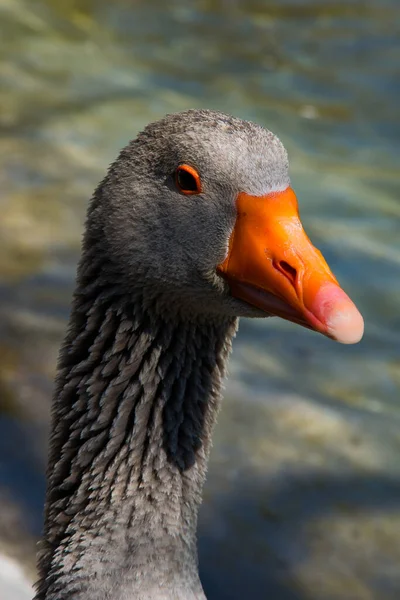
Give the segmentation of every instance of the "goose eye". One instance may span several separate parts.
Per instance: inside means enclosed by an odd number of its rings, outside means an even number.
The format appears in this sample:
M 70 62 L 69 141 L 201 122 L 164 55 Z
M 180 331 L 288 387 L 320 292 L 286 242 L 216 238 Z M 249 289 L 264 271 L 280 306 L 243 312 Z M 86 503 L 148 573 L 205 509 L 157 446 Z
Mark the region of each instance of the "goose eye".
M 194 194 L 199 194 L 202 190 L 200 177 L 197 171 L 192 167 L 188 165 L 180 165 L 177 169 L 175 175 L 175 180 L 178 190 L 187 195 Z

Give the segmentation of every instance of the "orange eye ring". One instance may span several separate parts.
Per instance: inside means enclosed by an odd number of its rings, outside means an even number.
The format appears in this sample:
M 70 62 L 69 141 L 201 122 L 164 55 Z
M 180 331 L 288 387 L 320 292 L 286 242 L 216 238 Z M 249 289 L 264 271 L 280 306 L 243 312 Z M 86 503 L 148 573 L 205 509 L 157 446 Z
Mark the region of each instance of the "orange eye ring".
M 177 189 L 181 192 L 186 195 L 193 195 L 202 193 L 202 188 L 200 176 L 196 169 L 191 166 L 186 164 L 182 164 L 176 169 L 175 176 L 175 182 Z

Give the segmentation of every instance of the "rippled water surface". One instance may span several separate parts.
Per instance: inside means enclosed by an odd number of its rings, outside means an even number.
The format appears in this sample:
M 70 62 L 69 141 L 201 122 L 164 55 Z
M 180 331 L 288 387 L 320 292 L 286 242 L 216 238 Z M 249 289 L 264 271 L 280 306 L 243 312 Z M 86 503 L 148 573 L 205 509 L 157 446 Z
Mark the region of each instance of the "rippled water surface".
M 366 0 L 196 1 L 0 0 L 0 76 L 0 546 L 32 569 L 35 539 L 40 530 L 48 414 L 57 350 L 66 325 L 86 203 L 115 153 L 148 122 L 168 113 L 191 107 L 211 107 L 258 121 L 278 134 L 289 150 L 293 185 L 298 193 L 304 226 L 366 318 L 366 333 L 361 345 L 344 347 L 296 326 L 276 320 L 243 321 L 234 349 L 223 411 L 219 420 L 201 518 L 199 537 L 202 578 L 211 600 L 254 598 L 313 600 L 396 599 L 400 594 L 400 206 L 399 194 L 400 118 L 400 9 L 397 0 Z

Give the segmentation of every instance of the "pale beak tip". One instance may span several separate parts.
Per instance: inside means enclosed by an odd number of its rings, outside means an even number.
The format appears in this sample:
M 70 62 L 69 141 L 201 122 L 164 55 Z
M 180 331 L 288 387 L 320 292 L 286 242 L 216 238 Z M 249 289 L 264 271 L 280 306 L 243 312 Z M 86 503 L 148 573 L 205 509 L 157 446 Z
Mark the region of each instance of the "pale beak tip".
M 362 339 L 364 331 L 364 321 L 362 316 L 354 304 L 343 290 L 337 285 L 330 283 L 321 288 L 314 299 L 312 311 L 316 317 L 322 322 L 326 335 L 342 344 L 353 344 L 357 343 Z
M 362 316 L 353 303 L 352 306 L 347 306 L 345 311 L 338 310 L 329 320 L 327 323 L 327 329 L 330 337 L 343 344 L 353 344 L 357 343 L 362 339 L 364 331 L 364 321 Z

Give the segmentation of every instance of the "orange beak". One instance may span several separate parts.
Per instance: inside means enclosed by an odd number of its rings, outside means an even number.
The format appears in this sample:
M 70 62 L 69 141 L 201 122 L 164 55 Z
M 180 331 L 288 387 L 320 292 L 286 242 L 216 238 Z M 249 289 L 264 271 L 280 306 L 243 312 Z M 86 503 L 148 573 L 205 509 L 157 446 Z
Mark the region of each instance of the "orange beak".
M 299 217 L 297 199 L 291 187 L 283 191 L 258 197 L 240 193 L 237 200 L 237 220 L 230 239 L 228 255 L 216 270 L 227 280 L 232 295 L 270 314 L 275 315 L 317 331 L 337 341 L 349 344 L 358 342 L 362 338 L 364 327 L 363 318 L 351 300 L 340 287 L 322 255 L 311 243 L 303 228 Z

